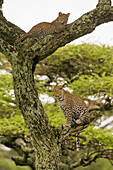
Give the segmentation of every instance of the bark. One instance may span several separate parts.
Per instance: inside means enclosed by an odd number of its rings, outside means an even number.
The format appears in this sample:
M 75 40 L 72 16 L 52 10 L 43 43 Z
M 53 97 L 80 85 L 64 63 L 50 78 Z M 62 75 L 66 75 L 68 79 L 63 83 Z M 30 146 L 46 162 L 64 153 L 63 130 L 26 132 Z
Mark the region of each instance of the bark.
M 18 60 L 15 59 L 15 61 L 12 65 L 13 73 L 14 86 L 16 99 L 18 101 L 18 105 L 24 117 L 25 122 L 27 126 L 30 131 L 32 138 L 32 142 L 36 152 L 35 152 L 37 160 L 36 169 L 52 169 L 52 167 L 56 166 L 58 157 L 59 159 L 60 154 L 59 150 L 59 146 L 57 143 L 57 137 L 55 137 L 55 134 L 53 129 L 50 124 L 47 116 L 44 111 L 41 103 L 38 96 L 37 90 L 35 86 L 34 79 L 32 72 L 32 64 L 33 60 L 29 59 L 28 60 L 29 56 L 25 56 L 23 61 L 23 57 L 18 56 Z M 15 67 L 15 65 L 17 66 L 19 67 Z
M 16 39 L 19 35 L 23 34 L 23 31 L 13 24 L 7 21 L 4 17 L 1 10 L 0 13 L 0 51 L 7 57 L 10 62 L 12 66 L 12 70 L 14 87 L 15 95 L 18 107 L 19 107 L 23 116 L 28 129 L 29 129 L 31 135 L 32 143 L 35 149 L 36 167 L 37 170 L 45 169 L 58 169 L 58 164 L 60 160 L 61 154 L 61 141 L 63 137 L 62 129 L 59 130 L 52 127 L 47 116 L 39 99 L 37 90 L 35 85 L 33 73 L 36 64 L 40 61 L 54 52 L 58 48 L 65 45 L 73 40 L 78 38 L 91 32 L 99 25 L 106 22 L 113 21 L 113 7 L 111 7 L 111 0 L 99 0 L 97 7 L 93 10 L 85 14 L 75 21 L 67 26 L 67 28 L 62 32 L 58 34 L 48 36 L 43 39 L 39 42 L 31 38 L 26 39 L 26 40 L 15 47 L 13 45 Z

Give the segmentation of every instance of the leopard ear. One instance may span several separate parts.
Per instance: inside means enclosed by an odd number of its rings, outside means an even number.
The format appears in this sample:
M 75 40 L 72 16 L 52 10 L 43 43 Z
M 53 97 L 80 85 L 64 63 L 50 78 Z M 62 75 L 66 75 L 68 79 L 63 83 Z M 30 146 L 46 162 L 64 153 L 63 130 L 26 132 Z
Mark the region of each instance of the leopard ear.
M 61 14 L 63 13 L 59 12 L 59 16 L 63 15 Z
M 70 14 L 70 13 L 68 13 L 67 15 L 69 18 Z

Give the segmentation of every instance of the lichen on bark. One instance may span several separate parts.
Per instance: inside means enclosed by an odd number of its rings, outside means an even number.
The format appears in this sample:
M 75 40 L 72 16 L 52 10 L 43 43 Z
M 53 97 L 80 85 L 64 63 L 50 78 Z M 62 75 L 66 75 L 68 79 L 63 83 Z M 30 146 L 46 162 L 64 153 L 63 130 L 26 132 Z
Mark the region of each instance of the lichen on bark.
M 57 129 L 52 127 L 40 101 L 37 90 L 35 84 L 33 72 L 36 64 L 54 52 L 58 48 L 65 45 L 73 40 L 78 38 L 91 32 L 99 25 L 106 22 L 113 21 L 113 7 L 111 7 L 111 1 L 107 0 L 102 0 L 104 1 L 99 0 L 97 7 L 93 10 L 85 14 L 75 21 L 67 26 L 67 28 L 62 32 L 58 34 L 48 36 L 41 40 L 37 42 L 37 41 L 31 38 L 26 39 L 25 41 L 21 43 L 17 46 L 14 46 L 14 42 L 20 35 L 24 33 L 21 29 L 6 20 L 1 11 L 0 12 L 0 49 L 3 54 L 6 55 L 12 66 L 12 70 L 14 87 L 15 95 L 18 107 L 19 107 L 23 116 L 28 129 L 29 129 L 31 135 L 32 143 L 35 149 L 36 169 L 49 169 L 53 170 L 54 169 L 58 169 L 58 165 L 60 161 L 61 155 L 61 142 L 64 136 L 62 128 Z

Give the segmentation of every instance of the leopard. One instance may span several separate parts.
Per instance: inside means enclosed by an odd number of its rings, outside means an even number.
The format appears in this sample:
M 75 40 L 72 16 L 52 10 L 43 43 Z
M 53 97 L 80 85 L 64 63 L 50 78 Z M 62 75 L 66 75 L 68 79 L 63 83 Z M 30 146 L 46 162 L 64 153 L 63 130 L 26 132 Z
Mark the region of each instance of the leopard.
M 66 118 L 66 122 L 65 126 L 71 126 L 69 125 L 73 126 L 75 124 L 89 124 L 90 122 L 90 116 L 88 110 L 88 108 L 86 104 L 81 97 L 78 96 L 74 94 L 72 94 L 69 92 L 64 90 L 62 86 L 54 86 L 53 84 L 52 88 L 52 92 L 53 96 L 57 99 L 59 107 L 60 107 L 64 114 L 65 120 Z
M 55 97 L 58 102 L 59 107 L 60 107 L 64 114 L 64 116 L 66 120 L 66 124 L 63 125 L 63 127 L 69 126 L 74 127 L 76 124 L 76 126 L 80 125 L 84 125 L 83 126 L 87 124 L 88 126 L 90 122 L 90 116 L 87 105 L 86 104 L 81 97 L 77 96 L 79 95 L 72 94 L 69 92 L 64 90 L 62 86 L 54 86 L 53 84 L 52 89 L 52 93 L 53 97 Z M 80 132 L 76 133 L 76 150 L 79 151 L 80 151 L 80 141 L 78 135 L 79 137 L 79 133 Z
M 28 37 L 33 38 L 37 40 L 40 40 L 44 38 L 48 35 L 51 35 L 56 34 L 62 32 L 66 27 L 67 29 L 68 24 L 67 24 L 69 16 L 70 16 L 70 13 L 65 14 L 61 12 L 59 12 L 59 14 L 57 18 L 53 21 L 51 23 L 49 22 L 42 22 L 32 27 L 30 31 L 21 36 L 20 38 L 16 40 L 15 45 L 16 45 L 21 42 L 25 40 Z

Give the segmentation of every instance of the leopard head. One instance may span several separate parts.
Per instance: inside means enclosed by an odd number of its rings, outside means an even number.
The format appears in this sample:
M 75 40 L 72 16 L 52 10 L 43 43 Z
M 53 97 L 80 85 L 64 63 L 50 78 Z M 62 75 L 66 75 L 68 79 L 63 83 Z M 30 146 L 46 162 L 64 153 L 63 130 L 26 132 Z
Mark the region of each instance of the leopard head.
M 57 98 L 61 98 L 63 91 L 63 87 L 61 86 L 54 86 L 53 84 L 52 89 L 52 94 L 55 98 L 59 99 Z

